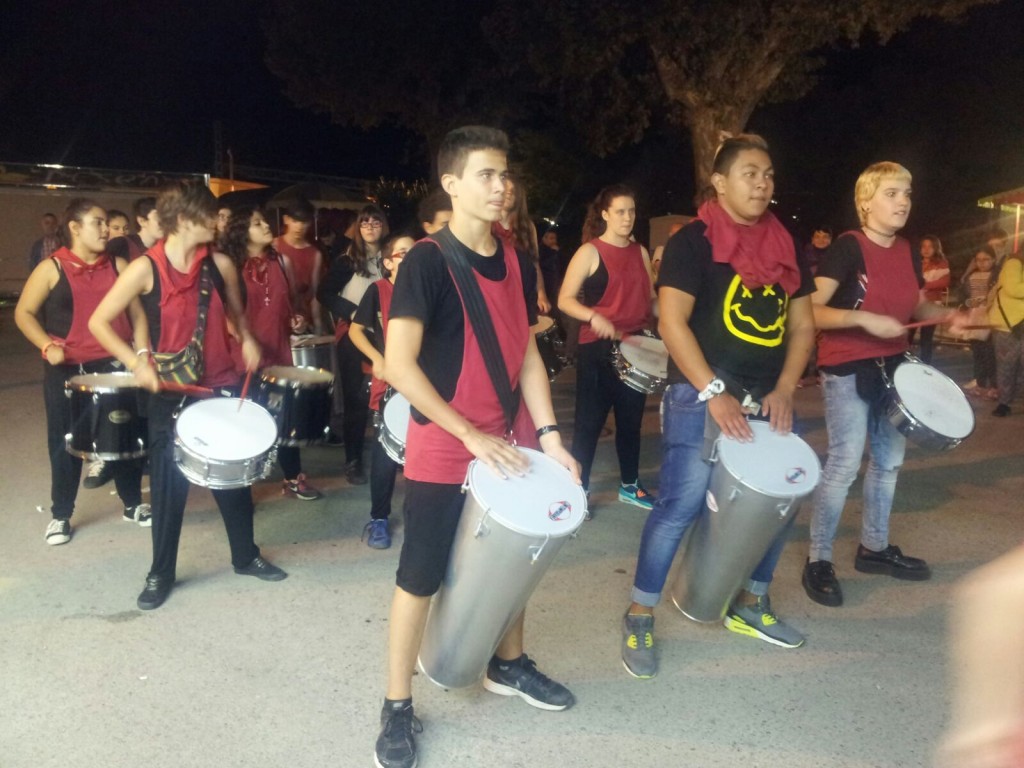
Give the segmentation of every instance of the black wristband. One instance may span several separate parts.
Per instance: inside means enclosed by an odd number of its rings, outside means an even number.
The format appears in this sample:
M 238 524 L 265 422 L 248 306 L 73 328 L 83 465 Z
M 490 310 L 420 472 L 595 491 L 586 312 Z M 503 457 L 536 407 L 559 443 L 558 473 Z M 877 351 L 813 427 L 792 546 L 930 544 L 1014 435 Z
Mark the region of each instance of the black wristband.
M 547 425 L 536 430 L 536 436 L 538 439 L 547 434 L 553 432 L 560 432 L 560 428 L 556 425 Z

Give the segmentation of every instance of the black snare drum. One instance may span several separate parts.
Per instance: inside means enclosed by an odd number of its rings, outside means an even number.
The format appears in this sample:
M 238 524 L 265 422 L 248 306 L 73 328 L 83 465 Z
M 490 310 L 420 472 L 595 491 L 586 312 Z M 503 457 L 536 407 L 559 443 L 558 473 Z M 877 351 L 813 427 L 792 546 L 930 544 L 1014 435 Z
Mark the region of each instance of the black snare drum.
M 327 370 L 284 366 L 271 366 L 261 372 L 259 385 L 253 399 L 272 413 L 278 425 L 278 445 L 289 446 L 299 446 L 323 442 L 328 431 L 331 412 L 333 385 L 333 375 Z
M 138 458 L 147 455 L 148 429 L 146 404 L 149 392 L 137 386 L 131 372 L 77 374 L 65 383 L 65 394 L 69 398 L 70 430 L 65 436 L 66 450 L 74 456 L 92 460 L 114 460 Z

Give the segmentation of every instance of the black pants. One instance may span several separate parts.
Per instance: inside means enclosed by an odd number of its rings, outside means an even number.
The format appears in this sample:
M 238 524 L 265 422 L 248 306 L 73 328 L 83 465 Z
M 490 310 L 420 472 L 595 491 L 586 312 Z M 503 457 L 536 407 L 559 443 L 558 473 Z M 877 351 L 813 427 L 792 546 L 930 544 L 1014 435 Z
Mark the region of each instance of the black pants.
M 579 345 L 577 359 L 577 385 L 572 453 L 582 466 L 583 487 L 589 489 L 590 474 L 600 434 L 610 410 L 614 409 L 616 430 L 615 441 L 622 483 L 631 484 L 638 479 L 641 428 L 646 399 L 646 395 L 631 388 L 620 380 L 611 360 L 611 341 L 600 340 Z
M 179 397 L 171 398 L 160 395 L 150 397 L 149 415 L 150 475 L 151 479 L 153 559 L 149 575 L 174 578 L 180 536 L 190 483 L 174 462 L 174 414 L 182 404 L 188 402 Z M 254 508 L 250 487 L 237 489 L 211 490 L 222 517 L 228 538 L 233 566 L 242 568 L 261 553 L 254 542 L 253 521 Z
M 65 435 L 71 432 L 71 412 L 70 401 L 65 394 L 65 382 L 73 376 L 85 373 L 103 373 L 118 370 L 111 359 L 78 365 L 51 365 L 44 362 L 43 392 L 47 426 L 47 439 L 51 473 L 51 514 L 54 519 L 70 519 L 74 511 L 81 476 L 82 460 L 68 453 L 65 446 Z M 111 465 L 117 491 L 125 507 L 134 507 L 141 503 L 142 461 L 137 459 L 114 461 Z
M 387 454 L 379 440 L 375 439 L 371 448 L 371 464 L 370 479 L 371 501 L 371 519 L 386 519 L 390 517 L 392 499 L 399 465 Z M 377 426 L 378 435 L 381 427 Z
M 283 446 L 278 446 L 277 455 L 278 463 L 286 480 L 296 480 L 302 471 L 301 467 L 300 448 L 296 446 Z
M 982 340 L 971 340 L 970 345 L 973 359 L 974 375 L 978 387 L 992 389 L 997 387 L 996 373 L 997 365 L 993 338 Z
M 337 346 L 338 356 L 339 380 L 335 383 L 342 389 L 343 403 L 343 436 L 346 459 L 346 463 L 362 460 L 364 442 L 368 419 L 368 390 L 366 384 L 366 376 L 362 368 L 364 357 L 346 333 Z

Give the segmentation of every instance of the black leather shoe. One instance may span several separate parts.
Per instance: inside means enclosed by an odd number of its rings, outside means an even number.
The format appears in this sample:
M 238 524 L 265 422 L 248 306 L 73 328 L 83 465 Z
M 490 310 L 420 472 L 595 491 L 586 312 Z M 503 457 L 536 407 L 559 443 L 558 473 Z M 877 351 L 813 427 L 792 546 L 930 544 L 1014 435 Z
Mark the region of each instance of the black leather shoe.
M 271 581 L 280 581 L 287 578 L 287 573 L 260 556 L 258 556 L 245 567 L 238 567 L 234 568 L 235 574 L 254 576 L 262 580 Z
M 855 561 L 855 569 L 861 572 L 877 574 L 887 574 L 899 579 L 912 580 L 928 580 L 931 575 L 930 568 L 924 560 L 903 555 L 899 547 L 891 545 L 882 551 L 876 552 L 859 545 Z
M 803 572 L 802 583 L 809 598 L 818 603 L 826 606 L 835 607 L 842 605 L 843 599 L 841 587 L 837 579 L 831 562 L 820 560 L 811 563 L 808 558 Z
M 145 587 L 137 599 L 137 605 L 140 610 L 152 610 L 158 608 L 165 602 L 171 591 L 175 580 L 173 576 L 152 576 L 147 576 Z

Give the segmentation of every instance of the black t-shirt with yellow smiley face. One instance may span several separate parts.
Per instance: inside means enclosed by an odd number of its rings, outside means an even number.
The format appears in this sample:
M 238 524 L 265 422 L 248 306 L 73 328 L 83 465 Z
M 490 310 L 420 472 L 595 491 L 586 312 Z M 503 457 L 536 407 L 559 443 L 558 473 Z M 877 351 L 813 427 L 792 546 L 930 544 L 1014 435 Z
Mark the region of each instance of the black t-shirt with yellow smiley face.
M 704 236 L 705 223 L 695 219 L 670 239 L 665 249 L 657 286 L 678 289 L 694 297 L 695 303 L 689 324 L 709 365 L 728 374 L 745 388 L 765 392 L 773 388 L 785 362 L 785 328 L 790 299 L 808 295 L 814 291 L 813 277 L 803 254 L 793 245 L 801 275 L 801 287 L 790 297 L 778 284 L 752 289 L 746 288 L 730 265 L 713 262 L 710 244 Z M 687 381 L 670 358 L 669 367 L 669 383 L 678 383 Z

